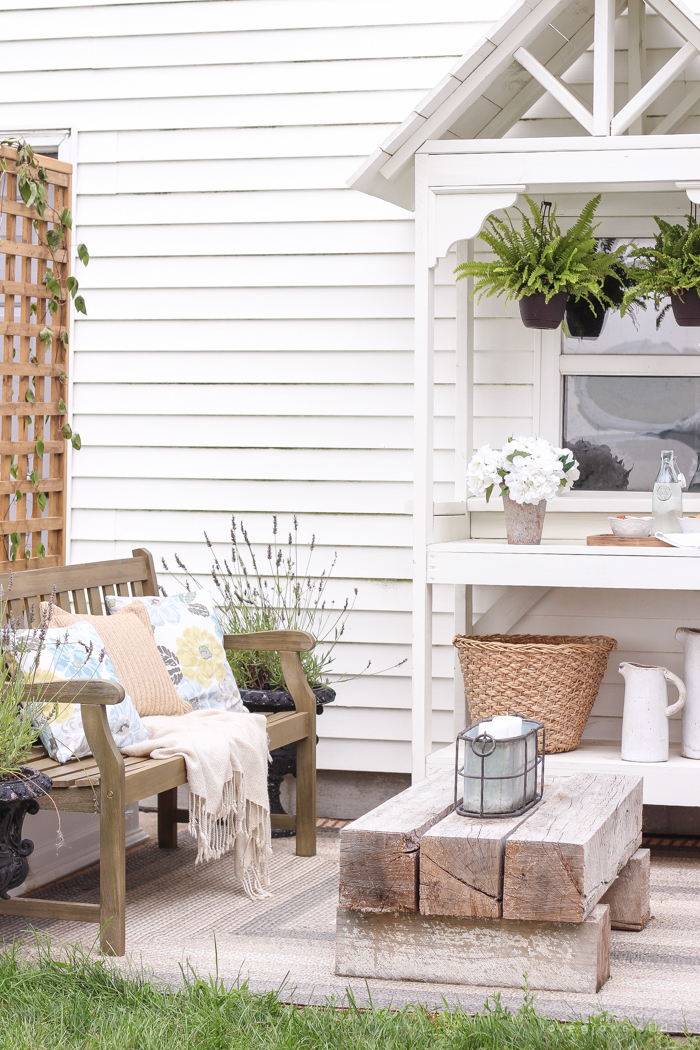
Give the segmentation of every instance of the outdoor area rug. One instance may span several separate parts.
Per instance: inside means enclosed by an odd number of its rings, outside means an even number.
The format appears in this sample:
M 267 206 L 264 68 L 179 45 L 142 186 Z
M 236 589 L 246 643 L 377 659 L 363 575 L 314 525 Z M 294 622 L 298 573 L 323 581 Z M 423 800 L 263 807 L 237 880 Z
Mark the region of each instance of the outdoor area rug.
M 204 977 L 217 972 L 228 986 L 244 981 L 255 991 L 279 989 L 283 1000 L 301 1003 L 322 1002 L 331 997 L 341 1004 L 348 986 L 360 1006 L 370 999 L 377 1007 L 419 1002 L 439 1010 L 459 1003 L 467 1012 L 476 1013 L 497 989 L 467 986 L 346 978 L 334 975 L 334 929 L 338 887 L 338 831 L 319 829 L 317 857 L 295 857 L 293 838 L 275 840 L 271 872 L 273 897 L 252 903 L 235 884 L 231 857 L 195 868 L 196 846 L 186 830 L 181 832 L 178 851 L 159 850 L 153 840 L 127 856 L 127 959 L 115 961 L 115 965 L 141 967 L 165 983 L 181 983 L 184 969 Z M 652 920 L 642 933 L 612 931 L 611 978 L 598 995 L 536 992 L 536 1004 L 542 1014 L 563 1019 L 604 1011 L 639 1022 L 654 1020 L 668 1031 L 700 1033 L 700 860 L 695 857 L 661 856 L 652 860 Z M 94 867 L 35 894 L 53 899 L 98 901 L 98 872 Z M 57 943 L 79 941 L 88 948 L 96 939 L 96 926 L 45 920 L 34 923 Z M 0 916 L 0 937 L 6 941 L 22 935 L 24 920 Z M 523 993 L 511 989 L 502 993 L 503 1004 L 517 1010 Z

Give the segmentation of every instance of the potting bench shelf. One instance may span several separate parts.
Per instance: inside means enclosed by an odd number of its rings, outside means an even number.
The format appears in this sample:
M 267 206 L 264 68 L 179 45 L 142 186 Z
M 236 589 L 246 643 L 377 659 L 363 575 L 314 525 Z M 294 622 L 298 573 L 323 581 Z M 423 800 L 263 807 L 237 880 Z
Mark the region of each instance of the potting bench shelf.
M 586 545 L 586 540 L 574 541 L 570 540 L 551 540 L 537 546 L 510 545 L 504 540 L 463 540 L 429 544 L 427 551 L 427 574 L 429 583 L 542 588 L 605 588 L 651 590 L 700 590 L 700 550 L 653 547 L 592 547 Z
M 643 803 L 649 805 L 700 806 L 700 761 L 681 757 L 679 745 L 671 745 L 669 762 L 644 763 L 628 762 L 621 759 L 619 745 L 609 743 L 584 740 L 576 750 L 560 754 L 547 755 L 545 761 L 546 775 L 569 776 L 578 773 L 617 773 L 643 776 Z M 453 743 L 429 755 L 426 764 L 428 774 L 443 770 L 454 770 L 455 758 L 455 748 Z

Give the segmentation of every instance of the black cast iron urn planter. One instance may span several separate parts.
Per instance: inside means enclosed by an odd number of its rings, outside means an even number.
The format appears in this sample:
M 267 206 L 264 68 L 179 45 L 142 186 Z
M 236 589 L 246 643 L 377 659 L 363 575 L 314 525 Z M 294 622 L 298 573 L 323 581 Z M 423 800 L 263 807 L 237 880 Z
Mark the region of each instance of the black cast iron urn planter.
M 25 816 L 36 814 L 40 808 L 38 799 L 51 791 L 53 782 L 47 775 L 40 771 L 21 766 L 17 773 L 0 778 L 0 898 L 8 900 L 10 890 L 22 885 L 28 876 L 28 858 L 34 850 L 34 843 L 28 839 L 22 839 L 22 828 Z
M 272 760 L 268 768 L 268 792 L 271 814 L 285 814 L 280 797 L 281 784 L 285 775 L 290 774 L 296 777 L 296 743 L 291 743 L 270 752 Z M 253 713 L 288 711 L 295 710 L 295 706 L 291 693 L 283 691 L 240 689 L 241 698 L 245 706 Z M 312 689 L 317 701 L 316 708 L 317 717 L 323 713 L 324 705 L 333 702 L 337 695 L 333 689 L 326 686 Z M 295 836 L 295 830 L 272 829 L 272 838 Z

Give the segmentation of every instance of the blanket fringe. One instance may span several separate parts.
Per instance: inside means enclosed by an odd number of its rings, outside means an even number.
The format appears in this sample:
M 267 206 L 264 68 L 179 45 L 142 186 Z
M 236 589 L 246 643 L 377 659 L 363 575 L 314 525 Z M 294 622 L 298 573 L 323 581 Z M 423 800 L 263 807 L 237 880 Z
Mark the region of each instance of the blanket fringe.
M 264 808 L 246 799 L 244 779 L 241 773 L 235 773 L 232 779 L 224 785 L 220 810 L 215 814 L 207 812 L 205 798 L 190 792 L 189 797 L 189 829 L 199 845 L 195 864 L 217 859 L 233 849 L 235 875 L 239 879 L 246 894 L 252 901 L 272 897 L 267 888 L 270 884 L 268 863 L 271 852 L 270 820 Z

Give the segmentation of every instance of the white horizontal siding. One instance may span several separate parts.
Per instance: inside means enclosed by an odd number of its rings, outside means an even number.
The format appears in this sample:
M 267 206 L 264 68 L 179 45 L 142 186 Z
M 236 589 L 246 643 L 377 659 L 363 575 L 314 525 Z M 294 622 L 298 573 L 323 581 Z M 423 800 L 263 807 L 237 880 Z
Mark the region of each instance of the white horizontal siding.
M 181 222 L 156 227 L 127 225 L 113 226 L 82 225 L 81 229 L 96 262 L 115 263 L 118 258 L 126 257 L 134 262 L 141 258 L 167 257 L 177 255 L 190 258 L 207 257 L 227 258 L 235 247 L 236 256 L 272 256 L 308 254 L 314 255 L 361 254 L 366 261 L 370 253 L 409 253 L 413 251 L 413 220 L 379 220 L 287 222 L 210 223 L 187 221 L 187 216 L 180 216 Z
M 329 598 L 339 604 L 357 587 L 356 605 L 332 669 L 340 676 L 360 672 L 369 659 L 380 674 L 339 684 L 337 702 L 319 722 L 321 768 L 406 772 L 410 767 L 410 662 L 393 667 L 410 655 L 411 523 L 404 506 L 411 499 L 413 298 L 413 220 L 402 208 L 346 189 L 345 181 L 488 25 L 476 0 L 357 0 L 120 1 L 107 0 L 36 0 L 51 17 L 26 20 L 26 4 L 8 0 L 0 13 L 0 128 L 73 128 L 77 236 L 91 248 L 91 265 L 78 274 L 89 312 L 74 325 L 72 410 L 84 449 L 73 455 L 71 559 L 108 558 L 144 544 L 172 564 L 175 550 L 204 581 L 209 568 L 204 529 L 224 555 L 231 511 L 243 517 L 260 552 L 270 538 L 270 514 L 299 515 L 303 534 L 317 536 L 319 562 L 339 556 Z M 533 427 L 533 344 L 516 311 L 490 299 L 475 307 L 475 441 L 497 443 Z M 451 255 L 436 272 L 436 498 L 453 496 L 455 295 Z M 435 747 L 451 740 L 453 614 L 451 589 L 435 588 Z M 680 195 L 658 195 L 651 207 L 611 193 L 599 208 L 607 233 L 622 236 L 651 232 L 649 213 L 682 214 Z M 566 595 L 537 610 L 531 629 L 593 629 L 597 609 Z M 512 130 L 514 135 L 579 133 L 567 115 L 546 97 Z M 588 731 L 619 733 L 620 684 L 609 670 Z M 635 631 L 634 607 L 611 602 L 604 621 L 631 653 L 644 650 Z M 674 45 L 674 32 L 654 17 L 650 69 L 657 68 Z M 667 112 L 700 75 L 697 62 L 661 98 L 653 114 Z M 567 78 L 585 99 L 590 91 L 590 57 L 584 55 Z M 475 515 L 476 530 L 498 535 L 498 514 Z M 625 55 L 617 59 L 617 95 L 624 102 Z M 562 200 L 561 216 L 575 215 L 584 198 Z M 482 612 L 495 596 L 481 588 L 474 602 Z M 509 4 L 500 0 L 487 11 L 495 21 Z M 574 523 L 550 521 L 548 527 L 566 531 Z M 700 106 L 685 124 L 700 124 Z M 171 594 L 178 584 L 162 574 Z
M 336 351 L 332 357 L 317 351 L 202 351 L 198 352 L 198 362 L 205 375 L 217 374 L 221 383 L 266 383 L 273 375 L 275 382 L 295 383 L 301 374 L 310 375 L 319 383 L 353 383 L 363 373 L 367 385 L 392 383 L 402 376 L 409 383 L 412 372 L 412 354 L 407 351 Z M 75 378 L 81 382 L 124 383 L 159 383 L 162 377 L 163 350 L 121 352 L 95 350 L 82 352 L 76 363 Z M 191 382 L 191 359 L 186 350 L 168 354 L 169 379 L 174 383 Z M 437 352 L 436 357 L 436 371 L 440 383 L 454 382 L 454 354 Z M 487 359 L 480 371 L 487 375 L 491 356 L 513 372 L 520 367 L 519 358 L 527 355 L 504 353 L 480 356 Z
M 151 161 L 174 161 L 205 155 L 212 160 L 254 157 L 272 157 L 277 158 L 364 155 L 376 147 L 377 135 L 382 133 L 382 127 L 374 121 L 366 124 L 312 126 L 306 125 L 218 128 L 213 136 L 208 126 L 176 130 L 81 132 L 80 148 L 84 163 Z M 318 68 L 322 71 L 329 65 L 323 62 Z M 421 67 L 424 61 L 416 60 Z
M 325 319 L 307 318 L 285 319 L 237 319 L 235 327 L 236 347 L 292 352 L 299 350 L 350 351 L 361 347 L 363 351 L 384 350 L 401 350 L 412 347 L 413 319 L 405 318 L 344 318 L 340 324 Z M 207 340 L 202 339 L 203 321 L 164 319 L 149 321 L 122 318 L 118 327 L 108 320 L 91 319 L 90 326 L 76 324 L 73 339 L 73 349 L 117 351 L 135 352 L 142 349 L 151 352 L 190 352 L 194 347 L 208 349 L 212 346 L 232 346 L 232 326 L 224 319 L 206 320 Z M 444 317 L 436 322 L 436 344 L 441 350 L 454 349 L 454 319 Z
M 484 29 L 477 12 L 465 21 L 461 2 L 438 0 L 429 13 L 417 2 L 347 5 L 335 0 L 246 0 L 225 4 L 184 0 L 180 3 L 44 6 L 52 10 L 50 33 L 37 24 L 28 41 L 23 11 L 0 11 L 0 127 L 73 127 L 76 237 L 91 249 L 91 265 L 78 273 L 89 313 L 74 324 L 72 410 L 84 449 L 73 455 L 71 555 L 74 562 L 115 556 L 143 544 L 172 565 L 175 551 L 204 580 L 209 568 L 204 529 L 225 555 L 230 512 L 243 518 L 263 557 L 273 514 L 297 514 L 305 537 L 317 534 L 316 571 L 338 558 L 328 597 L 339 605 L 358 588 L 355 610 L 337 652 L 335 676 L 358 674 L 369 661 L 378 675 L 338 685 L 338 708 L 319 721 L 321 767 L 407 771 L 410 759 L 410 580 L 412 415 L 413 217 L 393 205 L 348 190 L 344 184 L 358 165 Z M 438 271 L 438 475 L 446 495 L 452 479 L 455 296 L 450 265 Z M 436 626 L 441 650 L 436 667 L 437 742 L 446 743 L 451 722 L 451 597 L 436 597 Z M 171 594 L 179 585 L 163 573 L 162 581 Z
M 242 32 L 276 27 L 284 29 L 321 26 L 369 26 L 422 24 L 425 20 L 425 5 L 418 0 L 361 0 L 349 6 L 325 0 L 236 0 L 236 5 L 223 4 L 218 0 L 148 0 L 118 0 L 69 0 L 44 0 L 35 7 L 48 10 L 59 9 L 63 21 L 55 28 L 54 37 L 66 36 L 66 26 L 75 25 L 79 35 L 146 36 L 161 33 L 165 23 L 171 33 L 236 30 Z M 26 11 L 26 2 L 5 1 L 0 19 L 3 34 L 20 41 L 27 21 L 20 12 Z M 444 0 L 434 6 L 431 16 L 433 23 L 464 21 L 464 4 L 459 0 Z M 40 24 L 32 28 L 32 36 L 49 36 L 49 30 Z M 501 3 L 493 6 L 493 18 L 497 19 L 508 6 Z
M 128 82 L 124 83 L 124 70 L 116 67 L 123 64 L 119 59 L 119 46 L 116 54 L 104 54 L 110 68 L 65 70 L 61 79 L 61 98 L 68 100 L 110 100 L 117 92 L 130 99 L 176 97 L 182 95 L 211 96 L 279 94 L 281 84 L 288 93 L 323 91 L 414 90 L 423 84 L 427 91 L 443 73 L 443 58 L 399 59 L 354 59 L 350 61 L 311 61 L 323 57 L 314 55 L 287 62 L 266 61 L 267 53 L 263 47 L 259 64 L 251 65 L 256 56 L 246 53 L 234 55 L 236 38 L 218 34 L 212 50 L 221 52 L 225 65 L 191 65 L 188 78 L 183 78 L 177 55 L 168 53 L 171 40 L 156 40 L 141 52 L 142 68 L 129 68 Z M 41 101 L 52 80 L 51 73 L 42 72 L 42 47 L 31 60 L 36 66 L 26 72 L 0 73 L 0 89 L 7 102 Z M 129 59 L 138 65 L 138 57 L 132 43 L 125 42 Z M 288 42 L 285 52 L 294 55 L 294 42 Z M 237 59 L 241 65 L 232 65 Z
M 399 123 L 424 94 L 421 88 L 414 91 L 404 90 L 377 92 L 368 91 L 247 96 L 226 95 L 208 99 L 205 107 L 201 97 L 181 96 L 174 98 L 104 100 L 96 104 L 86 100 L 44 101 L 39 107 L 34 103 L 9 103 L 2 106 L 3 126 L 7 128 L 27 128 L 40 111 L 42 128 L 65 127 L 68 114 L 71 126 L 90 131 L 120 131 L 125 125 L 131 130 L 145 131 L 173 124 L 180 128 L 201 127 L 204 121 L 208 129 L 309 124 Z M 54 44 L 50 51 L 55 61 L 56 49 Z

